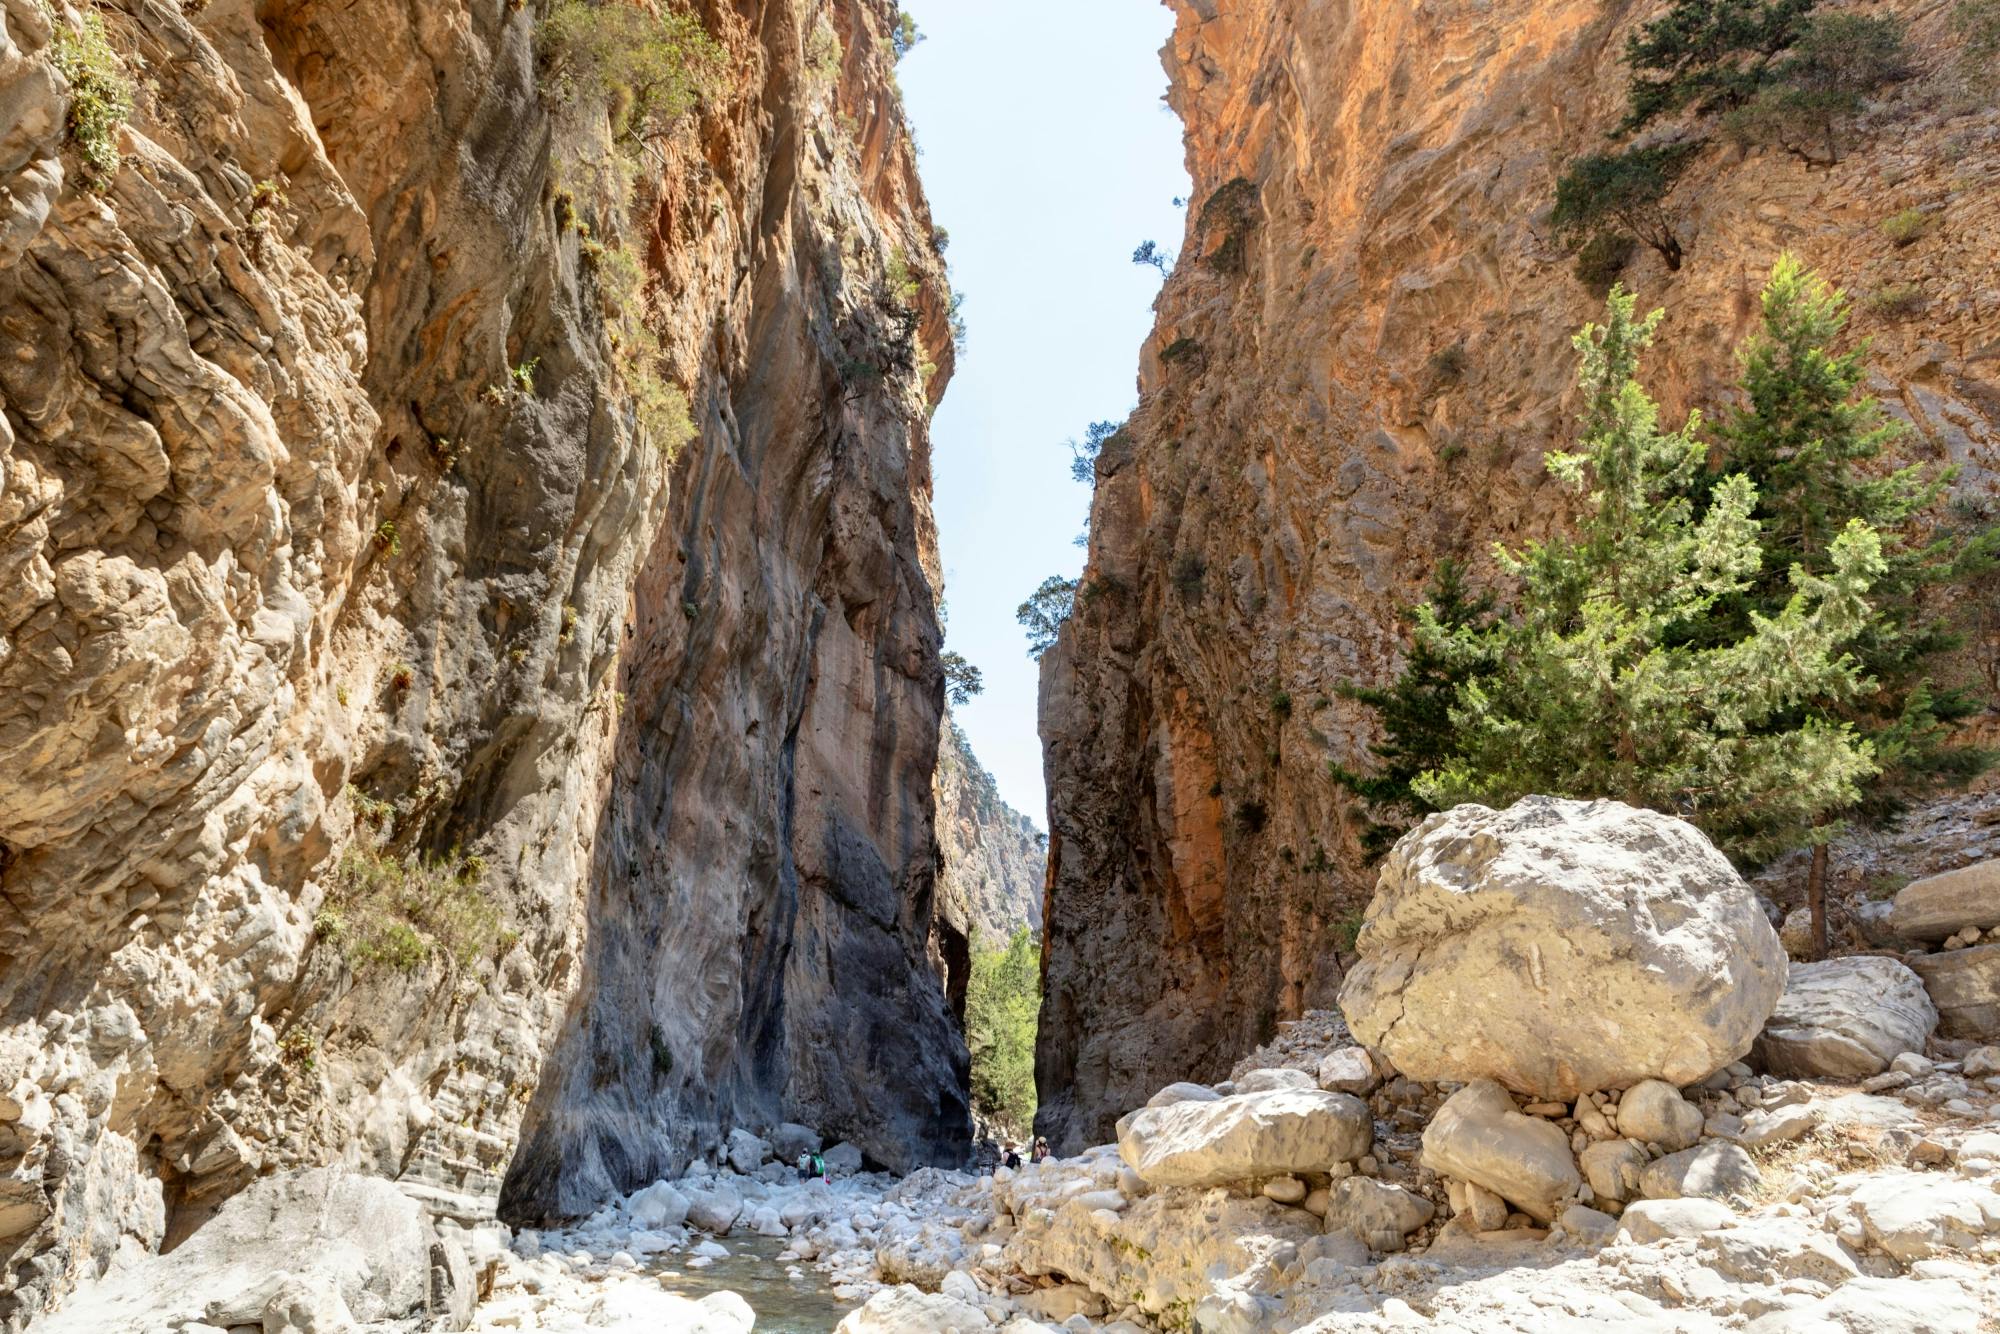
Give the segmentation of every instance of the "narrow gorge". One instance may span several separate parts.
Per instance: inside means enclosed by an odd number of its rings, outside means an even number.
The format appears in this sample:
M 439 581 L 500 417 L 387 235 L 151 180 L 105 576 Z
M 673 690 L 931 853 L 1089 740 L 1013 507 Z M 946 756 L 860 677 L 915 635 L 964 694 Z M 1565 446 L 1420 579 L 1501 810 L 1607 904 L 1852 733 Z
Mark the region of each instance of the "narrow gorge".
M 966 339 L 897 66 L 922 36 L 895 0 L 0 0 L 0 1329 L 10 1334 L 338 1334 L 357 1329 L 973 1334 L 1552 1329 L 1981 1330 L 2000 1298 L 2000 791 L 1972 771 L 1833 841 L 1830 909 L 1804 889 L 1830 854 L 1796 850 L 1740 871 L 1698 827 L 1615 790 L 1441 809 L 1381 857 L 1343 772 L 1370 765 L 1383 726 L 1360 698 L 1410 661 L 1411 609 L 1444 559 L 1504 586 L 1494 551 L 1563 534 L 1585 506 L 1544 464 L 1579 439 L 1579 352 L 1615 278 L 1667 312 L 1642 370 L 1666 417 L 1727 412 L 1772 266 L 1788 253 L 1843 288 L 1899 461 L 1934 466 L 1954 523 L 2000 514 L 2000 97 L 1974 66 L 2000 52 L 1994 0 L 1823 0 L 1841 16 L 1896 25 L 1896 66 L 1840 117 L 1837 151 L 1720 133 L 1677 158 L 1670 245 L 1639 237 L 1584 274 L 1551 211 L 1565 168 L 1610 143 L 1628 103 L 1632 43 L 1670 0 L 1173 0 L 1164 75 L 1193 187 L 1158 297 L 1130 416 L 1094 456 L 1084 570 L 1037 669 L 1046 810 L 1016 811 L 972 748 L 965 660 L 947 651 L 932 432 Z M 1941 602 L 1970 626 L 1939 685 L 1986 693 L 1953 735 L 2000 743 L 2000 575 L 1971 564 Z M 974 1102 L 991 1043 L 967 1012 L 1011 1006 L 1034 1132 Z M 980 969 L 1012 940 L 1041 994 L 980 997 Z

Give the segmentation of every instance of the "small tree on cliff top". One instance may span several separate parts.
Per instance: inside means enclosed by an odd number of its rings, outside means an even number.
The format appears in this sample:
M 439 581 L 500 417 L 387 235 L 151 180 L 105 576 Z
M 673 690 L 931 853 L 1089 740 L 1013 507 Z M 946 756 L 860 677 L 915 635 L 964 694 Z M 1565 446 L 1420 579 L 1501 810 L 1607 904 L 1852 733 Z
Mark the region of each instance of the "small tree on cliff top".
M 1660 313 L 1636 319 L 1633 297 L 1619 289 L 1610 296 L 1607 322 L 1578 334 L 1585 402 L 1581 449 L 1547 456 L 1552 473 L 1586 497 L 1578 534 L 1496 556 L 1520 588 L 1506 614 L 1488 627 L 1449 626 L 1428 605 L 1417 612 L 1417 644 L 1446 663 L 1481 662 L 1491 668 L 1462 684 L 1452 715 L 1457 755 L 1411 782 L 1414 794 L 1437 808 L 1471 800 L 1502 806 L 1530 793 L 1617 798 L 1691 818 L 1727 849 L 1755 860 L 1810 839 L 1826 813 L 1852 804 L 1877 766 L 1869 741 L 1821 707 L 1861 697 L 1871 685 L 1848 649 L 1877 621 L 1865 595 L 1884 569 L 1880 538 L 1864 521 L 1853 520 L 1829 543 L 1824 571 L 1794 568 L 1787 597 L 1771 614 L 1753 612 L 1741 634 L 1698 643 L 1689 631 L 1750 586 L 1761 564 L 1755 486 L 1742 474 L 1721 479 L 1698 518 L 1691 498 L 1705 454 L 1695 417 L 1675 432 L 1661 429 L 1656 405 L 1634 378 L 1639 355 L 1650 344 Z

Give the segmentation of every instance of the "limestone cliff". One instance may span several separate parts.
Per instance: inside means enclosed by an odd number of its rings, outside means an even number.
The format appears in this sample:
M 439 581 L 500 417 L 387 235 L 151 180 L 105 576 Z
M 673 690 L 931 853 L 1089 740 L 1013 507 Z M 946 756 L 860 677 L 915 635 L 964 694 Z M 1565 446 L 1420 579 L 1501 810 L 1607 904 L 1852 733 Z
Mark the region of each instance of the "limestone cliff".
M 1569 438 L 1573 330 L 1599 308 L 1547 234 L 1552 185 L 1564 162 L 1599 145 L 1623 108 L 1625 36 L 1660 6 L 1597 0 L 1363 5 L 1291 0 L 1170 0 L 1179 20 L 1165 58 L 1194 184 L 1185 239 L 1141 359 L 1139 410 L 1099 461 L 1088 564 L 1074 617 L 1043 663 L 1041 723 L 1051 804 L 1048 969 L 1038 1060 L 1042 1129 L 1063 1149 L 1103 1140 L 1115 1116 L 1173 1078 L 1217 1079 L 1280 1018 L 1329 1005 L 1339 982 L 1338 933 L 1372 881 L 1355 848 L 1358 819 L 1327 778 L 1327 762 L 1361 756 L 1367 722 L 1333 687 L 1392 673 L 1401 637 L 1396 610 L 1414 599 L 1440 555 L 1471 556 L 1544 530 L 1563 502 L 1541 467 L 1542 450 Z M 1871 106 L 1839 165 L 1815 170 L 1782 153 L 1711 146 L 1679 188 L 1687 262 L 1675 273 L 1645 250 L 1626 275 L 1644 301 L 1670 311 L 1646 379 L 1675 408 L 1713 401 L 1734 376 L 1732 349 L 1755 315 L 1754 297 L 1775 256 L 1788 247 L 1864 298 L 1857 331 L 1872 339 L 1878 391 L 1916 425 L 1913 454 L 1963 464 L 1965 486 L 1991 486 L 2000 448 L 2000 303 L 1989 258 L 2000 243 L 2000 117 L 1957 87 L 1946 3 L 1866 5 L 1907 19 L 1915 73 Z M 1881 223 L 1913 207 L 1931 224 L 1917 243 L 1900 247 Z
M 533 7 L 492 2 L 115 4 L 95 11 L 135 96 L 107 173 L 68 134 L 90 75 L 62 58 L 88 31 L 75 7 L 4 0 L 0 45 L 0 1025 L 0 1327 L 16 1328 L 126 1240 L 172 1241 L 255 1174 L 332 1160 L 394 1179 L 445 1215 L 535 1215 L 570 1213 L 712 1148 L 728 1125 L 805 1119 L 899 1167 L 955 1157 L 968 1133 L 964 1052 L 945 994 L 955 929 L 936 915 L 932 779 L 942 699 L 926 421 L 952 363 L 946 286 L 891 80 L 887 0 L 749 0 L 695 11 L 722 53 L 720 78 L 690 113 L 634 152 L 614 142 L 602 97 L 557 105 Z M 676 457 L 672 404 L 691 401 L 694 437 Z M 660 355 L 641 370 L 633 334 L 645 312 Z M 639 425 L 633 394 L 667 404 L 667 427 Z
M 963 732 L 949 716 L 939 744 L 937 822 L 942 858 L 939 895 L 945 915 L 969 938 L 976 936 L 985 949 L 996 949 L 1023 926 L 1038 936 L 1042 928 L 1042 900 L 1046 849 L 1045 838 L 1030 819 L 1002 801 L 995 780 L 974 754 Z

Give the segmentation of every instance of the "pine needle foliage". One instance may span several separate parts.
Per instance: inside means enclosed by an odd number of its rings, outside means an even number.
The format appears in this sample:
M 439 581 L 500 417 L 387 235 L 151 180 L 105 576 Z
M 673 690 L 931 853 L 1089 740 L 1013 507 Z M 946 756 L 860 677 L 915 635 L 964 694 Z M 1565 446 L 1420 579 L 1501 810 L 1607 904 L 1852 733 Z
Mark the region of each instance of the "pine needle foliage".
M 1865 347 L 1836 351 L 1850 315 L 1847 298 L 1791 255 L 1781 257 L 1762 295 L 1762 324 L 1743 349 L 1742 404 L 1726 418 L 1721 433 L 1724 470 L 1747 477 L 1756 488 L 1761 560 L 1758 575 L 1715 618 L 1719 634 L 1738 634 L 1754 617 L 1775 615 L 1787 592 L 1780 573 L 1797 567 L 1817 577 L 1831 574 L 1838 536 L 1859 521 L 1881 537 L 1883 567 L 1870 594 L 1874 611 L 1851 649 L 1873 687 L 1858 697 L 1814 702 L 1822 713 L 1847 720 L 1872 745 L 1880 772 L 1865 788 L 1855 810 L 1872 822 L 1892 816 L 1914 797 L 1962 784 L 1993 766 L 1995 752 L 1965 743 L 1953 725 L 1986 707 L 1972 692 L 1936 681 L 1964 638 L 1936 606 L 1941 592 L 1991 578 L 2000 567 L 2000 526 L 1987 521 L 1953 523 L 1941 503 L 1955 472 L 1916 465 L 1887 470 L 1881 460 L 1907 431 L 1863 391 Z
M 1738 633 L 1702 634 L 1723 605 L 1754 587 L 1763 560 L 1754 481 L 1739 472 L 1708 482 L 1699 414 L 1670 430 L 1637 378 L 1639 358 L 1652 341 L 1661 313 L 1639 318 L 1633 296 L 1614 287 L 1604 324 L 1587 326 L 1577 337 L 1584 405 L 1579 448 L 1546 456 L 1551 473 L 1583 498 L 1577 532 L 1495 555 L 1514 591 L 1489 624 L 1449 624 L 1434 605 L 1416 611 L 1417 648 L 1444 665 L 1467 672 L 1449 714 L 1454 754 L 1409 782 L 1414 797 L 1437 809 L 1469 800 L 1502 806 L 1530 793 L 1617 798 L 1689 818 L 1740 860 L 1756 862 L 1817 837 L 1827 814 L 1852 806 L 1879 768 L 1871 741 L 1833 710 L 1863 698 L 1874 686 L 1852 650 L 1880 619 L 1867 597 L 1886 570 L 1881 537 L 1857 517 L 1830 536 L 1821 568 L 1794 567 L 1768 608 L 1748 609 Z

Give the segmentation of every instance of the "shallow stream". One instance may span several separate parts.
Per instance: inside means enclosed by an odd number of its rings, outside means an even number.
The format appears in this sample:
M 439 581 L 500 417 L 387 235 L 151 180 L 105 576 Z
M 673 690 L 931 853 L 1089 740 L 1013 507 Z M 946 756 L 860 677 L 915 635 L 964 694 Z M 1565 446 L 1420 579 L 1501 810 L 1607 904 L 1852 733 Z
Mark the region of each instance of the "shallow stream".
M 658 1274 L 666 1291 L 697 1300 L 715 1292 L 732 1291 L 743 1297 L 757 1314 L 756 1334 L 829 1334 L 853 1305 L 835 1299 L 826 1284 L 827 1277 L 804 1262 L 796 1262 L 802 1274 L 796 1280 L 787 1275 L 787 1265 L 774 1258 L 788 1245 L 784 1238 L 730 1237 L 722 1240 L 731 1254 L 704 1268 L 688 1268 L 686 1254 L 664 1254 L 649 1270 Z

